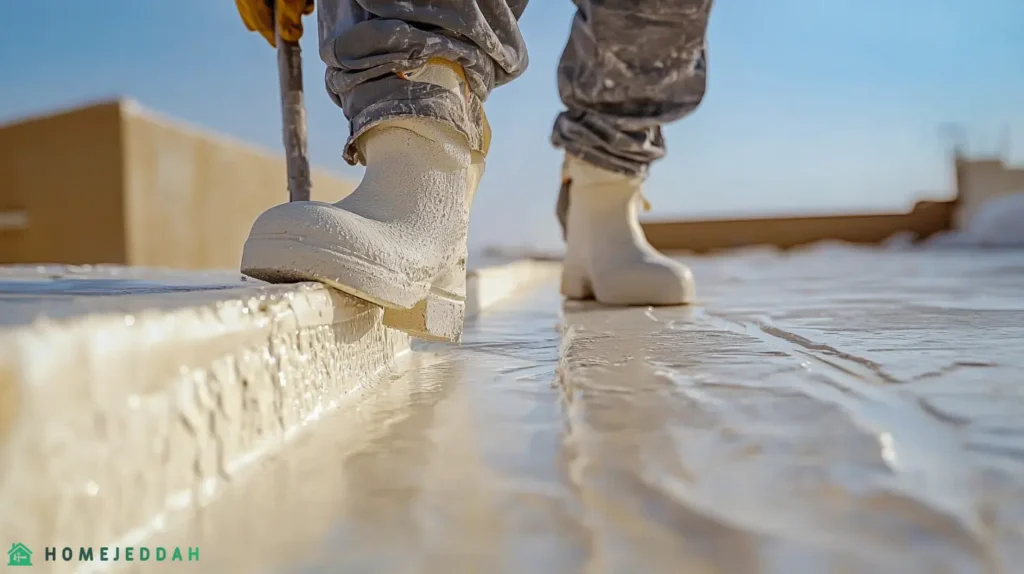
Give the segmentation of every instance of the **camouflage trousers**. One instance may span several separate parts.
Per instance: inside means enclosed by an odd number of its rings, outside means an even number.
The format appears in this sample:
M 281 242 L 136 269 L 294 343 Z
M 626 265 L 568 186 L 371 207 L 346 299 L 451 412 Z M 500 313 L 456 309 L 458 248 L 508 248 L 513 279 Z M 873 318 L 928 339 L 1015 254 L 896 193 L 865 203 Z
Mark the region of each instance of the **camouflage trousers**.
M 362 161 L 352 141 L 375 124 L 401 117 L 431 117 L 446 122 L 465 135 L 476 150 L 484 148 L 484 118 L 481 104 L 493 89 L 522 75 L 528 64 L 527 50 L 517 23 L 529 0 L 318 0 L 318 22 L 321 58 L 327 65 L 326 82 L 328 91 L 350 120 L 351 132 L 344 156 L 353 165 Z M 694 111 L 705 93 L 706 57 L 706 29 L 712 0 L 574 0 L 578 9 L 558 69 L 558 91 L 566 109 L 555 120 L 550 141 L 558 148 L 602 168 L 628 174 L 645 175 L 650 164 L 666 154 L 661 127 Z M 441 58 L 462 64 L 472 93 L 467 100 L 432 84 L 404 81 L 398 74 L 421 67 L 431 58 Z

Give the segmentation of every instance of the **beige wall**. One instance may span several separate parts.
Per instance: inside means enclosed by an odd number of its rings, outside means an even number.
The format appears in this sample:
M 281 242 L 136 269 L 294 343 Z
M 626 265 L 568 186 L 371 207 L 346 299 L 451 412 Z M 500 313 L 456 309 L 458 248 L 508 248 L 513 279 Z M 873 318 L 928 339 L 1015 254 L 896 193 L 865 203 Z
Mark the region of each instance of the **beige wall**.
M 878 244 L 898 233 L 908 233 L 916 239 L 923 239 L 950 228 L 954 209 L 954 202 L 921 201 L 917 203 L 911 212 L 900 214 L 876 214 L 805 217 L 647 222 L 643 226 L 649 240 L 656 248 L 668 251 L 684 251 L 702 253 L 754 245 L 769 245 L 785 249 L 811 244 L 823 240 L 834 240 L 862 244 Z
M 77 264 L 92 263 L 122 263 L 126 261 L 125 226 L 122 192 L 123 183 L 121 159 L 120 106 L 116 104 L 101 104 L 0 127 L 0 214 L 6 214 L 0 233 L 0 263 L 26 263 L 53 262 Z
M 956 227 L 962 227 L 972 217 L 982 203 L 993 198 L 1012 193 L 1024 193 L 1024 167 L 1007 166 L 1002 159 L 978 159 L 972 160 L 961 158 L 956 161 L 959 205 L 956 216 Z
M 130 262 L 137 265 L 186 268 L 237 267 L 243 243 L 255 218 L 268 207 L 287 201 L 286 175 L 284 159 L 247 145 L 185 128 L 126 106 L 122 109 L 125 143 L 127 238 Z M 315 170 L 313 174 L 313 200 L 336 201 L 351 192 L 352 186 L 338 177 Z
M 108 263 L 185 268 L 237 268 L 241 248 L 252 221 L 265 209 L 287 200 L 284 157 L 158 117 L 127 101 L 104 103 L 0 128 L 0 263 Z M 352 191 L 352 184 L 339 177 L 314 169 L 313 200 L 336 201 Z M 27 215 L 27 228 L 17 229 L 21 215 Z

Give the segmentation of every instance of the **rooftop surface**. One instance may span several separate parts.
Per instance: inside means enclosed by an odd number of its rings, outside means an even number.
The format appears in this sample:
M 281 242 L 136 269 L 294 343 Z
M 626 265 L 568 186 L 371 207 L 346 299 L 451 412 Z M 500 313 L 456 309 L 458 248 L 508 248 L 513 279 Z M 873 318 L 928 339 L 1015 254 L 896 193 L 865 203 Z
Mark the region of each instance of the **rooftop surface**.
M 701 288 L 701 303 L 693 308 L 607 309 L 590 304 L 563 304 L 553 284 L 485 314 L 470 324 L 462 347 L 420 345 L 404 375 L 366 401 L 359 418 L 341 417 L 311 434 L 287 456 L 191 529 L 207 533 L 213 563 L 280 563 L 279 572 L 383 571 L 454 572 L 719 572 L 728 574 L 815 572 L 1013 572 L 1024 556 L 1024 252 L 874 251 L 824 246 L 784 255 L 757 251 L 691 260 Z
M 360 407 L 318 423 L 290 448 L 165 539 L 169 543 L 202 547 L 203 562 L 188 567 L 208 572 L 721 572 L 726 574 L 816 572 L 1010 573 L 1024 562 L 1024 251 L 867 250 L 825 245 L 797 252 L 750 251 L 688 260 L 697 276 L 700 302 L 692 307 L 615 309 L 561 301 L 554 283 L 506 302 L 469 322 L 463 345 L 416 344 L 401 373 L 365 396 Z M 11 280 L 0 285 L 4 305 L 25 305 L 27 279 L 14 296 Z M 225 279 L 203 285 L 222 289 Z
M 59 320 L 90 314 L 131 314 L 153 309 L 169 309 L 181 306 L 211 304 L 231 296 L 255 296 L 283 291 L 281 287 L 273 286 L 230 272 L 192 272 L 171 270 L 141 269 L 118 266 L 79 266 L 41 265 L 37 266 L 0 266 L 0 327 L 15 327 L 46 319 Z

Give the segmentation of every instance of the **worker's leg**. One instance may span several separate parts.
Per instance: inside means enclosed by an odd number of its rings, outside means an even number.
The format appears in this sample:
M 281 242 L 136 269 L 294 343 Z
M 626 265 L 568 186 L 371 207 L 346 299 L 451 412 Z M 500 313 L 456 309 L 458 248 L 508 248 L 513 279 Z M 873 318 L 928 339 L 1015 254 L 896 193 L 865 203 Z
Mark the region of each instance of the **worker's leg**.
M 665 148 L 661 126 L 681 118 L 698 108 L 705 92 L 706 55 L 705 36 L 712 0 L 575 0 L 578 10 L 558 70 L 558 85 L 561 98 L 567 109 L 557 117 L 552 134 L 553 143 L 572 155 L 609 170 L 632 175 L 644 175 L 650 163 L 664 156 Z
M 528 59 L 517 23 L 527 0 L 322 0 L 318 1 L 321 55 L 327 66 L 327 89 L 349 118 L 352 129 L 343 154 L 350 163 L 367 165 L 363 178 L 353 193 L 336 203 L 294 202 L 271 208 L 256 221 L 243 251 L 242 269 L 247 275 L 271 281 L 316 280 L 384 307 L 383 323 L 418 337 L 455 342 L 461 336 L 465 306 L 467 239 L 469 209 L 483 170 L 490 135 L 481 103 L 495 86 L 509 81 L 524 72 Z
M 695 295 L 691 275 L 687 268 L 658 254 L 647 242 L 638 221 L 637 207 L 643 201 L 640 192 L 650 164 L 666 154 L 661 127 L 694 111 L 705 93 L 706 55 L 705 36 L 712 0 L 575 0 L 578 10 L 558 71 L 559 93 L 567 109 L 555 121 L 551 143 L 565 150 L 566 160 L 557 213 L 567 240 L 567 254 L 563 277 L 563 293 L 574 298 L 594 297 L 610 304 L 667 304 L 688 302 Z
M 523 73 L 528 61 L 526 48 L 517 23 L 529 0 L 408 0 L 401 2 L 390 0 L 319 0 L 318 19 L 321 57 L 327 66 L 326 80 L 328 92 L 343 109 L 350 122 L 351 136 L 343 154 L 349 163 L 363 163 L 353 142 L 363 133 L 376 124 L 393 119 L 407 117 L 430 117 L 447 123 L 468 138 L 474 150 L 482 150 L 484 135 L 482 103 L 494 87 L 511 81 Z M 459 64 L 464 70 L 471 96 L 463 98 L 428 82 L 410 82 L 402 79 L 401 73 L 419 68 L 434 57 Z

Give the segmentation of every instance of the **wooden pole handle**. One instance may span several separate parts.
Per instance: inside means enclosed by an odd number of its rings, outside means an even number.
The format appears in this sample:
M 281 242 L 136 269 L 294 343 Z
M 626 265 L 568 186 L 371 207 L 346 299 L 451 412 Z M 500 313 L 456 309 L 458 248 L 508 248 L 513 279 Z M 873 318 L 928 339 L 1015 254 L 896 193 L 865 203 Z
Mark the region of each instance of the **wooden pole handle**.
M 301 54 L 301 48 L 297 42 L 287 42 L 282 40 L 278 30 L 277 37 L 277 48 L 282 117 L 283 141 L 286 155 L 289 201 L 310 201 L 311 180 L 307 149 L 307 131 L 304 99 Z

